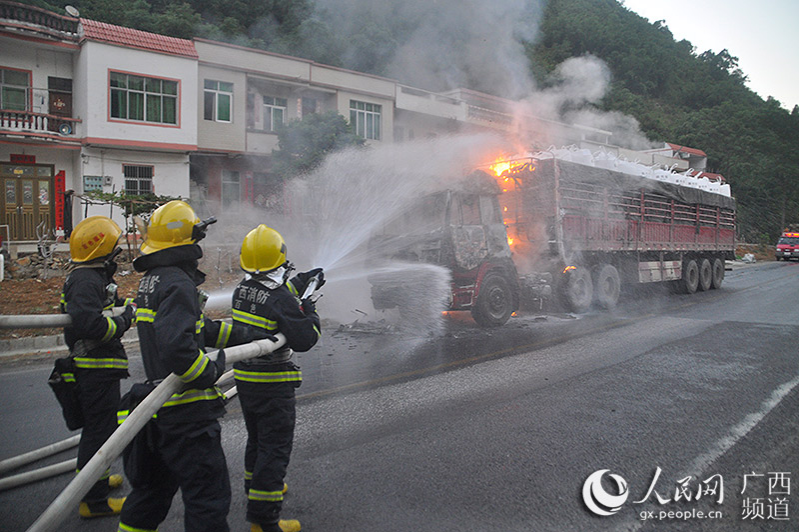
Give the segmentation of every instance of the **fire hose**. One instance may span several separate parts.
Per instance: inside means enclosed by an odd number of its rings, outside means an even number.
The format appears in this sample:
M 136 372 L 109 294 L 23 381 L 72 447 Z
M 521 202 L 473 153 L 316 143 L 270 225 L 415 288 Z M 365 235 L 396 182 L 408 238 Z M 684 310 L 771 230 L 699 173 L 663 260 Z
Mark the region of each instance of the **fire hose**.
M 0 329 L 39 328 L 57 328 L 70 326 L 72 322 L 71 318 L 69 314 L 42 314 L 40 315 L 0 315 Z M 118 316 L 125 312 L 125 307 L 115 307 L 113 310 L 104 312 L 104 315 L 111 316 Z
M 102 446 L 69 484 L 31 526 L 26 532 L 50 532 L 56 529 L 67 513 L 71 511 L 145 425 L 172 395 L 180 390 L 183 384 L 177 375 L 173 373 L 165 378 L 130 414 L 127 418 Z M 232 364 L 238 361 L 261 356 L 272 352 L 286 344 L 286 337 L 279 332 L 276 336 L 277 341 L 259 340 L 247 344 L 225 349 L 226 363 Z M 301 299 L 309 298 L 318 285 L 320 274 L 310 280 Z M 213 361 L 216 357 L 216 352 L 208 354 Z

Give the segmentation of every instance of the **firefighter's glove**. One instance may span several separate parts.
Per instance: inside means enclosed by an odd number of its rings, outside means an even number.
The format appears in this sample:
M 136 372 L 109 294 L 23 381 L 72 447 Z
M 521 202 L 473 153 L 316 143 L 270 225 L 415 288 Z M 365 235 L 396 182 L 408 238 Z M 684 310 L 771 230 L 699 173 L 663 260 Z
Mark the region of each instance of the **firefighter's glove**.
M 316 313 L 316 306 L 314 301 L 310 298 L 307 298 L 301 301 L 301 307 L 305 315 Z
M 221 377 L 221 376 L 225 371 L 226 355 L 223 349 L 219 349 L 217 352 L 217 357 L 214 363 L 216 365 L 217 373 L 217 378 Z
M 319 275 L 319 280 L 316 289 L 320 288 L 325 284 L 325 280 L 324 273 L 322 268 L 316 268 L 306 272 L 298 273 L 297 276 L 303 288 L 302 293 L 307 288 L 308 284 L 313 277 Z
M 217 356 L 216 360 L 209 360 L 209 363 L 205 371 L 198 377 L 184 386 L 185 389 L 193 388 L 194 389 L 204 389 L 213 386 L 225 371 L 225 363 L 226 359 L 224 351 L 221 349 L 217 351 Z
M 130 304 L 125 307 L 125 309 L 121 315 L 124 321 L 124 325 L 123 330 L 128 330 L 133 322 L 135 321 L 136 309 L 137 308 L 135 304 Z
M 278 338 L 272 334 L 269 333 L 264 331 L 258 331 L 256 335 L 256 340 L 269 340 L 273 342 L 277 342 Z

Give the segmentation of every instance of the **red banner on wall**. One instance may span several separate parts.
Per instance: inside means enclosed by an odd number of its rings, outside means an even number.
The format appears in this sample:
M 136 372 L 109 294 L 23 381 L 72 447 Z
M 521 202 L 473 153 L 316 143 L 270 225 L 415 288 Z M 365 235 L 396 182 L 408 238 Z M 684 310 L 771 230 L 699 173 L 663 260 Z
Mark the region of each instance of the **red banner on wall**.
M 64 230 L 64 203 L 65 181 L 65 171 L 61 170 L 56 174 L 54 186 L 55 192 L 54 196 L 55 214 L 55 230 Z

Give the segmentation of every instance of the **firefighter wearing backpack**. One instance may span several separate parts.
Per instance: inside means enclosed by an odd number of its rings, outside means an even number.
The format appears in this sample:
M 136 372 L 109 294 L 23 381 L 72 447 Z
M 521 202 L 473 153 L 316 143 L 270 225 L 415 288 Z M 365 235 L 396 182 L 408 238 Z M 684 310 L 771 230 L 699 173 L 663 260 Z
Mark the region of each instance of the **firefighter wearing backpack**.
M 243 329 L 261 330 L 271 334 L 283 333 L 287 339 L 286 346 L 272 353 L 255 358 L 237 362 L 233 365 L 238 394 L 248 434 L 245 455 L 244 485 L 248 500 L 247 519 L 251 524 L 251 532 L 295 532 L 300 530 L 299 520 L 280 520 L 285 485 L 284 480 L 292 449 L 296 415 L 295 389 L 301 385 L 301 369 L 291 361 L 293 351 L 308 351 L 320 338 L 320 320 L 312 300 L 299 298 L 312 278 L 318 275 L 320 287 L 324 282 L 321 268 L 302 273 L 287 281 L 293 266 L 287 261 L 285 241 L 277 231 L 261 224 L 246 235 L 241 246 L 240 266 L 247 274 L 234 291 L 232 305 L 234 330 Z
M 117 428 L 116 414 L 120 396 L 120 380 L 128 376 L 128 360 L 120 339 L 131 325 L 135 310 L 131 300 L 124 301 L 119 298 L 113 276 L 117 268 L 115 257 L 122 250 L 117 245 L 122 232 L 115 222 L 104 216 L 92 216 L 81 221 L 72 232 L 69 244 L 71 261 L 61 297 L 60 307 L 62 312 L 70 315 L 72 324 L 64 329 L 65 341 L 70 350 L 70 357 L 76 383 L 78 410 L 82 415 L 83 427 L 78 449 L 77 468 L 79 472 Z M 107 472 L 95 483 L 79 504 L 79 516 L 89 518 L 119 514 L 125 498 L 109 498 L 110 489 L 119 487 L 123 481 L 121 474 L 111 475 Z M 127 304 L 123 314 L 115 317 L 102 315 L 104 310 Z
M 194 532 L 229 532 L 227 520 L 231 496 L 227 465 L 221 442 L 221 428 L 218 420 L 225 412 L 223 394 L 214 384 L 224 371 L 225 355 L 221 348 L 214 362 L 204 353 L 205 346 L 222 347 L 266 337 L 249 331 L 234 332 L 231 325 L 204 318 L 199 288 L 205 276 L 197 267 L 203 252 L 197 242 L 203 238 L 207 227 L 215 218 L 202 222 L 187 203 L 175 199 L 153 211 L 141 250 L 143 254 L 134 261 L 134 269 L 145 273 L 140 282 L 137 298 L 137 325 L 144 368 L 148 380 L 153 386 L 172 373 L 177 374 L 185 386 L 169 398 L 146 428 L 146 452 L 125 461 L 125 470 L 133 488 L 123 507 L 118 530 L 122 532 L 154 532 L 167 515 L 174 495 L 180 488 L 185 508 L 184 530 Z

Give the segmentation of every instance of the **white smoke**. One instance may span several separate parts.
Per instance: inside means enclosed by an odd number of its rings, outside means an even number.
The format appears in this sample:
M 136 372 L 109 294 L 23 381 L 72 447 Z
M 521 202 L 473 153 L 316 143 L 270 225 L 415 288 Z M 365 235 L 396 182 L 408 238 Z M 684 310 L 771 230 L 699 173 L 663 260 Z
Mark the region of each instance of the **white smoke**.
M 451 1 L 408 0 L 401 2 L 382 0 L 318 0 L 317 4 L 326 14 L 327 19 L 347 37 L 344 53 L 345 67 L 355 69 L 382 64 L 388 65 L 381 73 L 408 85 L 439 92 L 465 88 L 521 102 L 516 109 L 517 121 L 527 123 L 521 130 L 558 128 L 547 122 L 560 122 L 592 127 L 613 133 L 612 143 L 634 149 L 655 147 L 644 136 L 634 118 L 620 114 L 600 111 L 596 106 L 607 93 L 612 75 L 604 61 L 592 56 L 570 58 L 563 62 L 548 79 L 533 79 L 527 48 L 537 41 L 545 0 L 465 0 Z M 384 43 L 384 46 L 364 46 L 363 42 Z M 531 127 L 536 118 L 544 120 Z M 529 139 L 520 138 L 521 143 L 529 143 Z M 558 137 L 554 130 L 549 136 Z M 358 37 L 369 35 L 365 41 Z

